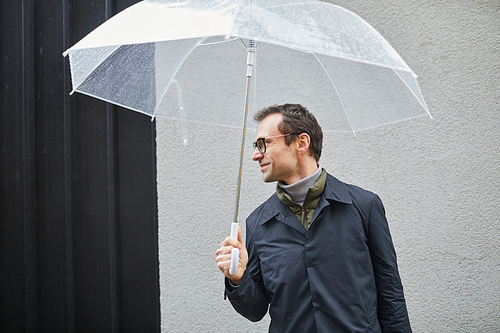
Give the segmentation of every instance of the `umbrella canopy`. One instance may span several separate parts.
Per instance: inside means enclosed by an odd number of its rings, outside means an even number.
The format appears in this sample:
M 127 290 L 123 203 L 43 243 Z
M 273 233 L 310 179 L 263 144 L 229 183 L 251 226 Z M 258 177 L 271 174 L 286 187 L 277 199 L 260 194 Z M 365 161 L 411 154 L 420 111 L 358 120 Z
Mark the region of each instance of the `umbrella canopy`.
M 73 90 L 152 116 L 164 116 L 190 121 L 239 127 L 243 126 L 242 115 L 231 98 L 244 91 L 241 79 L 246 74 L 237 68 L 244 68 L 245 54 L 251 39 L 257 43 L 256 80 L 251 92 L 254 109 L 283 102 L 299 102 L 309 107 L 317 117 L 325 131 L 356 131 L 429 114 L 416 80 L 416 76 L 398 54 L 377 31 L 357 15 L 339 6 L 318 1 L 301 2 L 296 0 L 278 1 L 249 0 L 183 1 L 150 0 L 141 2 L 128 8 L 104 23 L 67 51 L 70 60 Z M 221 105 L 203 105 L 203 94 L 219 94 Z M 194 104 L 185 106 L 180 93 L 200 96 Z M 168 90 L 174 86 L 177 90 L 175 102 L 169 101 Z M 289 63 L 289 69 L 275 72 L 283 62 Z M 305 66 L 310 69 L 306 73 L 296 70 Z M 200 83 L 198 78 L 208 76 L 208 81 Z M 220 59 L 221 49 L 225 57 Z

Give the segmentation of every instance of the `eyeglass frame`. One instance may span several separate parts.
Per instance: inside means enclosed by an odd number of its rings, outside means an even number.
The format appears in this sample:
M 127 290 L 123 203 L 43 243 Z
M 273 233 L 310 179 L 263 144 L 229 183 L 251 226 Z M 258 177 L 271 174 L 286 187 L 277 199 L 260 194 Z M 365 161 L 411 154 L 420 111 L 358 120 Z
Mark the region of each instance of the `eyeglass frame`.
M 303 133 L 287 133 L 289 134 L 284 134 L 280 135 L 272 136 L 258 138 L 257 141 L 253 142 L 254 151 L 256 148 L 261 154 L 265 154 L 267 150 L 266 142 L 265 140 L 269 138 L 285 137 L 288 136 L 294 135 L 298 136 Z M 261 150 L 258 143 L 260 141 L 262 141 L 264 147 L 264 151 Z

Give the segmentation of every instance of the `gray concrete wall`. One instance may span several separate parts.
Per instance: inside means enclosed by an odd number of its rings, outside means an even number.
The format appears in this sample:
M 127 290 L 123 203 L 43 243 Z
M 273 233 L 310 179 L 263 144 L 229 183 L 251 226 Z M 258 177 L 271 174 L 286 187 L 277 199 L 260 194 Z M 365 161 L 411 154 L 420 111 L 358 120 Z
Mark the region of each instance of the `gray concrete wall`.
M 419 76 L 419 83 L 434 120 L 422 118 L 359 133 L 355 137 L 351 134 L 326 133 L 321 163 L 330 172 L 343 181 L 356 184 L 379 194 L 384 202 L 397 253 L 413 332 L 500 332 L 500 214 L 499 210 L 500 122 L 500 59 L 500 4 L 496 1 L 395 1 L 340 0 L 335 2 L 358 14 L 375 27 L 394 47 Z M 159 243 L 162 332 L 220 332 L 224 331 L 253 332 L 267 332 L 268 318 L 258 323 L 251 323 L 234 312 L 228 301 L 223 301 L 223 278 L 215 263 L 215 251 L 228 233 L 233 211 L 240 136 L 240 130 L 189 123 L 189 144 L 183 146 L 181 126 L 175 121 L 159 118 L 157 122 L 158 138 Z M 251 149 L 247 149 L 240 212 L 242 226 L 247 215 L 274 191 L 274 184 L 263 184 L 257 165 L 250 160 Z M 227 107 L 240 109 L 240 96 L 221 95 L 212 97 L 200 96 L 209 108 Z M 246 137 L 253 142 L 254 134 L 251 130 Z

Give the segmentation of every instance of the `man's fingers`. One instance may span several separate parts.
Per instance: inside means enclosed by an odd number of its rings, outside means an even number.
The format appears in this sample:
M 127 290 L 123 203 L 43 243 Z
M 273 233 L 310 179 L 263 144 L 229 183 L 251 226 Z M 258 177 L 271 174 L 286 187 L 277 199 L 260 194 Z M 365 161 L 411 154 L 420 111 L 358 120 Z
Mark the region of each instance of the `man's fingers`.
M 235 239 L 231 237 L 226 237 L 221 243 L 221 247 L 227 246 L 229 245 L 235 247 L 238 243 L 239 242 Z
M 219 269 L 224 270 L 228 270 L 230 266 L 230 260 L 225 260 L 221 261 L 217 260 L 217 265 Z
M 228 237 L 222 241 L 221 244 L 221 248 L 229 247 L 233 248 L 233 247 L 237 248 L 241 248 L 241 246 L 240 241 L 237 240 L 231 237 Z
M 233 246 L 222 246 L 216 251 L 216 255 L 218 256 L 221 255 L 230 254 L 232 249 L 235 247 Z
M 219 262 L 230 261 L 231 257 L 231 253 L 228 254 L 224 253 L 225 254 L 221 254 L 217 255 L 216 261 Z

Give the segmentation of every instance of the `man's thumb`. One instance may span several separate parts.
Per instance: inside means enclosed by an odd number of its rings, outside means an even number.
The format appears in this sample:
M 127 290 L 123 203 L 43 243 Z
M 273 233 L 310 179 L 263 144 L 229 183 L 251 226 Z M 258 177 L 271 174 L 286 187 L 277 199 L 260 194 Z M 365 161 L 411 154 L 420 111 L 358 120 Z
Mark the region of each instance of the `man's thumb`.
M 241 226 L 238 226 L 238 242 L 240 242 L 244 247 L 244 242 L 242 236 L 242 231 Z

